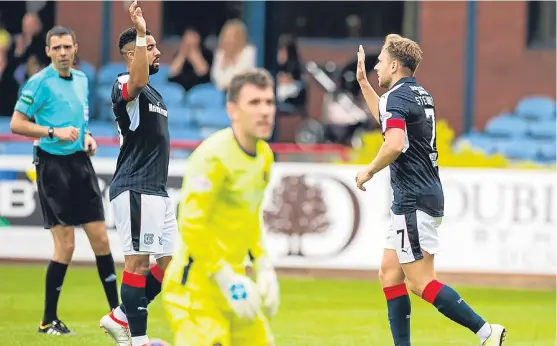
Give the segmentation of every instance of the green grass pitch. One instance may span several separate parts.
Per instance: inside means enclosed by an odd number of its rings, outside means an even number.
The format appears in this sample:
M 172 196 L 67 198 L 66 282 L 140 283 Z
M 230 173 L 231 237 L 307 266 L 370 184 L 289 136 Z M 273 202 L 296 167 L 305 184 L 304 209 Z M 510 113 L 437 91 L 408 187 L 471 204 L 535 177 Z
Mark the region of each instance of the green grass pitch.
M 296 346 L 327 346 L 392 345 L 386 314 L 386 306 L 383 295 L 377 282 L 349 280 L 283 278 L 281 282 L 282 296 L 280 313 L 271 323 L 277 339 L 277 345 Z M 14 346 L 78 345 L 83 346 L 112 345 L 111 339 L 98 329 L 98 321 L 107 310 L 107 304 L 95 268 L 70 267 L 60 299 L 59 316 L 79 335 L 55 337 L 37 334 L 36 330 L 42 314 L 43 303 L 44 267 L 37 265 L 9 265 L 0 265 L 0 309 L 2 316 L 0 323 L 0 344 Z M 508 346 L 555 346 L 556 308 L 555 291 L 528 291 L 504 289 L 455 287 L 467 302 L 489 321 L 504 324 L 508 329 Z M 417 297 L 412 296 L 412 336 L 413 346 L 451 345 L 478 345 L 477 338 L 470 332 L 443 317 L 437 310 Z M 171 335 L 160 304 L 155 300 L 149 310 L 150 319 L 148 332 L 151 337 L 171 341 Z

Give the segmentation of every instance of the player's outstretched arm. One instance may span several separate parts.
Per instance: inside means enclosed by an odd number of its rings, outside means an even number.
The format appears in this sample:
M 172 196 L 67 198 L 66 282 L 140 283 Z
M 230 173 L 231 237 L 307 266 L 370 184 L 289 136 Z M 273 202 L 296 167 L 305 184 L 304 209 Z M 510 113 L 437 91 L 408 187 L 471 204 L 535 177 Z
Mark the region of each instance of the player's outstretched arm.
M 141 8 L 138 5 L 136 0 L 129 6 L 129 11 L 131 19 L 137 32 L 136 45 L 135 43 L 134 57 L 130 67 L 129 75 L 129 79 L 127 83 L 127 92 L 131 100 L 136 97 L 148 83 L 149 79 L 149 65 L 147 52 L 146 33 L 146 23 L 143 17 Z
M 360 45 L 359 50 L 357 54 L 358 59 L 357 66 L 357 80 L 360 86 L 363 95 L 367 105 L 378 124 L 379 122 L 379 97 L 378 95 L 368 81 L 367 76 L 365 65 L 365 53 L 363 49 L 362 45 Z

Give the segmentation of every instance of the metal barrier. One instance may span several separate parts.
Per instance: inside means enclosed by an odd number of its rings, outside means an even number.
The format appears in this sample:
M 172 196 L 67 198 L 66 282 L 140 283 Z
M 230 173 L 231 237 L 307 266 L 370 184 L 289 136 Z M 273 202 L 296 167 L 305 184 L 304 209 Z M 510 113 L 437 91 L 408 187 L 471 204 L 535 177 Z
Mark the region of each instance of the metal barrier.
M 333 144 L 307 144 L 285 143 L 270 143 L 271 147 L 277 156 L 277 161 L 287 162 L 333 162 L 337 161 L 346 162 L 349 160 L 349 148 L 341 145 Z M 179 150 L 189 152 L 193 151 L 200 143 L 199 141 L 179 140 L 171 140 L 171 150 Z M 32 142 L 33 138 L 24 137 L 11 134 L 0 134 L 0 142 Z M 99 146 L 119 146 L 119 139 L 116 137 L 94 137 Z

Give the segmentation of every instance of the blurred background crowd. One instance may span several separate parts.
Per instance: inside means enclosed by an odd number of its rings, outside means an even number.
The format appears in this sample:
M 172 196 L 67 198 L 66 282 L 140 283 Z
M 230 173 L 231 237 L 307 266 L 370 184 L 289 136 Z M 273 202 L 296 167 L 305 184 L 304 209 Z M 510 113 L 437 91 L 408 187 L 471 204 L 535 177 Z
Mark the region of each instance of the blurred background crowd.
M 149 28 L 153 33 L 163 54 L 160 72 L 150 80 L 163 96 L 169 109 L 172 140 L 196 143 L 230 122 L 224 110 L 225 91 L 233 74 L 247 67 L 264 66 L 277 78 L 278 124 L 272 141 L 341 146 L 350 154 L 343 159 L 355 163 L 367 163 L 383 141 L 377 125 L 370 117 L 355 79 L 357 46 L 363 44 L 368 54 L 369 79 L 375 83 L 376 78 L 372 70 L 384 37 L 387 33 L 398 33 L 418 41 L 424 50 L 424 60 L 417 72 L 417 78 L 435 97 L 438 123 L 437 135 L 442 165 L 508 167 L 512 166 L 551 167 L 555 162 L 555 1 L 494 3 L 386 1 L 358 2 L 311 2 L 171 1 L 141 3 Z M 110 95 L 113 81 L 125 68 L 117 52 L 117 35 L 130 24 L 125 10 L 127 2 L 0 1 L 0 134 L 9 133 L 9 120 L 20 89 L 27 79 L 50 63 L 45 51 L 45 33 L 55 24 L 67 25 L 76 31 L 79 47 L 74 66 L 89 75 L 91 130 L 98 137 L 115 137 L 116 129 L 112 113 Z M 0 139 L 0 154 L 23 154 L 29 152 L 28 143 L 15 143 L 5 136 Z M 117 157 L 118 147 L 108 146 L 98 151 L 100 156 Z M 185 158 L 190 150 L 173 150 L 173 157 Z

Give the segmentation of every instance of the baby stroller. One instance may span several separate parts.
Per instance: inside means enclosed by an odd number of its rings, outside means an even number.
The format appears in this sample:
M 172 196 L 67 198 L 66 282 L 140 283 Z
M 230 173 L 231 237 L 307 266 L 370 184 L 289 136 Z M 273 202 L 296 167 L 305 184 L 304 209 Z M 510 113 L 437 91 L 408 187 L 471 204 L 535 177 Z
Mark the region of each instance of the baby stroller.
M 361 133 L 380 127 L 372 118 L 369 110 L 361 93 L 356 77 L 357 59 L 348 62 L 343 68 L 336 69 L 333 63 L 328 63 L 321 67 L 316 63 L 311 61 L 306 64 L 306 69 L 309 74 L 325 92 L 323 100 L 322 115 L 320 120 L 308 119 L 301 124 L 296 137 L 296 142 L 317 144 L 326 143 L 333 143 L 358 148 L 361 144 Z M 377 60 L 376 56 L 366 56 L 366 68 L 370 71 Z

